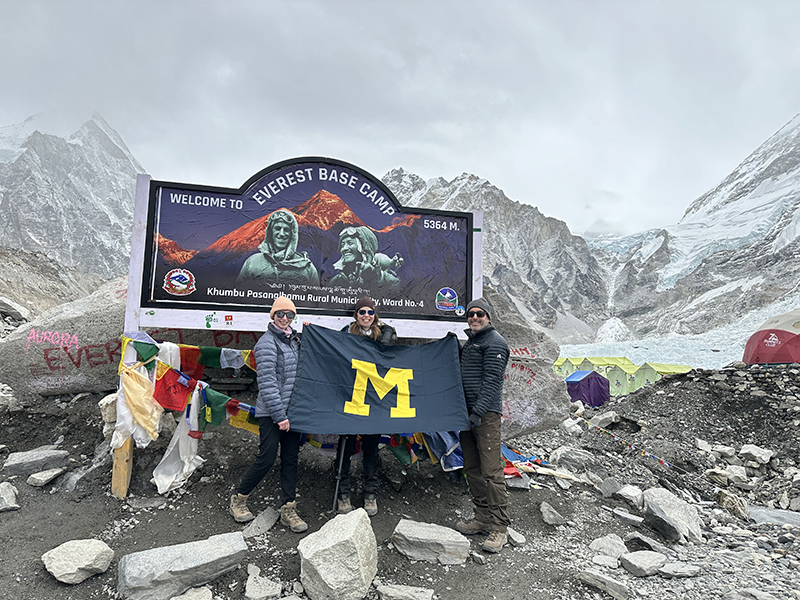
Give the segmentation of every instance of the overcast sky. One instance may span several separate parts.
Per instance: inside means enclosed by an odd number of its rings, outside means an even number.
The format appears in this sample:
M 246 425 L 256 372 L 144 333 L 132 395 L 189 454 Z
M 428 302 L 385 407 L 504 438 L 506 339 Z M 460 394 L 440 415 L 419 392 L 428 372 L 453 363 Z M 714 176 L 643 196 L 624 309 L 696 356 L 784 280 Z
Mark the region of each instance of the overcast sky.
M 402 167 L 426 179 L 441 176 L 449 180 L 466 171 L 488 179 L 514 200 L 535 205 L 546 215 L 565 220 L 574 234 L 596 229 L 625 233 L 676 223 L 693 200 L 713 187 L 753 150 L 800 111 L 800 1 L 782 1 L 517 1 L 234 1 L 0 1 L 0 125 L 14 124 L 40 111 L 65 110 L 80 124 L 97 110 L 121 136 L 148 173 L 156 179 L 235 187 L 269 164 L 297 156 L 329 156 L 353 163 L 379 177 L 391 168 Z

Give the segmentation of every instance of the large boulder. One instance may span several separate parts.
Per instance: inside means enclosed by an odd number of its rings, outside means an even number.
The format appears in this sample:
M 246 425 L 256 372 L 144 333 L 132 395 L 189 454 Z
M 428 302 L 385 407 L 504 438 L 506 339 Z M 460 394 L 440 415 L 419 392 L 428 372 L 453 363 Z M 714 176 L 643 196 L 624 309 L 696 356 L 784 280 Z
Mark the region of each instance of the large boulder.
M 247 554 L 248 548 L 241 531 L 216 535 L 203 540 L 137 552 L 123 556 L 118 565 L 118 582 L 117 589 L 121 597 L 127 600 L 168 600 L 190 589 L 212 581 L 221 575 L 237 567 Z
M 104 541 L 93 539 L 86 539 L 82 540 L 71 540 L 43 554 L 41 558 L 47 570 L 59 581 L 69 584 L 78 584 L 95 574 L 102 573 L 108 569 L 114 556 L 114 552 Z
M 301 559 L 301 581 L 307 595 L 314 600 L 359 600 L 365 597 L 377 571 L 377 542 L 367 513 L 361 508 L 350 513 L 337 516 L 322 527 L 319 531 L 310 534 L 300 541 L 297 548 Z
M 108 283 L 89 296 L 50 309 L 32 321 L 21 326 L 0 342 L 0 379 L 13 389 L 15 396 L 21 401 L 39 396 L 87 392 L 102 392 L 117 389 L 117 367 L 119 362 L 127 291 L 127 278 L 122 277 Z
M 492 323 L 509 345 L 510 357 L 504 380 L 503 392 L 504 398 L 503 419 L 501 433 L 503 440 L 534 432 L 548 430 L 558 426 L 572 411 L 564 380 L 555 373 L 552 366 L 559 355 L 559 346 L 544 330 L 526 321 L 519 312 L 506 298 L 487 287 L 484 294 L 495 313 L 492 317 Z

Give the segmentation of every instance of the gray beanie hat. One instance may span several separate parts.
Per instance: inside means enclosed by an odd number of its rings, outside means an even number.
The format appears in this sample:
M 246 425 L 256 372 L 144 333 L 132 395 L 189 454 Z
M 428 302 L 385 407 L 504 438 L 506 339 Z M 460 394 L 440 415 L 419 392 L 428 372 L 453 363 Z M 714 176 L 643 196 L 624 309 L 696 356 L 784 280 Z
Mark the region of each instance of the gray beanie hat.
M 486 312 L 490 319 L 492 314 L 492 309 L 486 300 L 482 297 L 477 299 L 473 300 L 466 306 L 466 311 L 468 314 L 471 309 L 476 308 L 480 309 Z

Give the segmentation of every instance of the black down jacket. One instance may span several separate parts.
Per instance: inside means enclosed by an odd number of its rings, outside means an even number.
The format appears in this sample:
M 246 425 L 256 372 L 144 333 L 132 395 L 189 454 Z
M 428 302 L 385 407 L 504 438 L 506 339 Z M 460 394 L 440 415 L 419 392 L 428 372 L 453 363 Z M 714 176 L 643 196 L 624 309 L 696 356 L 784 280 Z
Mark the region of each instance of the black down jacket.
M 465 330 L 469 339 L 462 345 L 460 361 L 462 381 L 468 411 L 482 417 L 488 412 L 503 413 L 502 387 L 505 371 L 509 357 L 509 348 L 504 338 L 490 324 L 476 334 L 470 329 Z

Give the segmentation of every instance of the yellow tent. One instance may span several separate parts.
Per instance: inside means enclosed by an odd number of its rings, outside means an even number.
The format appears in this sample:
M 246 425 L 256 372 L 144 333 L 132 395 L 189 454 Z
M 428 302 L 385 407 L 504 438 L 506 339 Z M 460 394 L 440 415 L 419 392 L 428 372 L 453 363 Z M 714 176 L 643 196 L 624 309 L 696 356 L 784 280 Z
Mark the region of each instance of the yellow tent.
M 578 366 L 583 360 L 583 358 L 559 358 L 554 365 L 554 369 L 560 376 L 565 378 L 578 370 Z
M 628 394 L 634 390 L 634 375 L 639 367 L 632 364 L 630 365 L 613 365 L 606 368 L 605 377 L 609 380 L 610 392 L 611 396 L 620 396 Z
M 656 363 L 645 363 L 637 369 L 634 375 L 635 378 L 634 389 L 637 390 L 644 386 L 654 383 L 660 379 L 665 375 L 684 373 L 690 371 L 693 367 L 686 365 L 680 365 Z
M 605 376 L 608 369 L 613 366 L 620 366 L 631 367 L 635 366 L 632 361 L 625 357 L 586 357 L 579 365 L 578 370 L 595 371 Z

